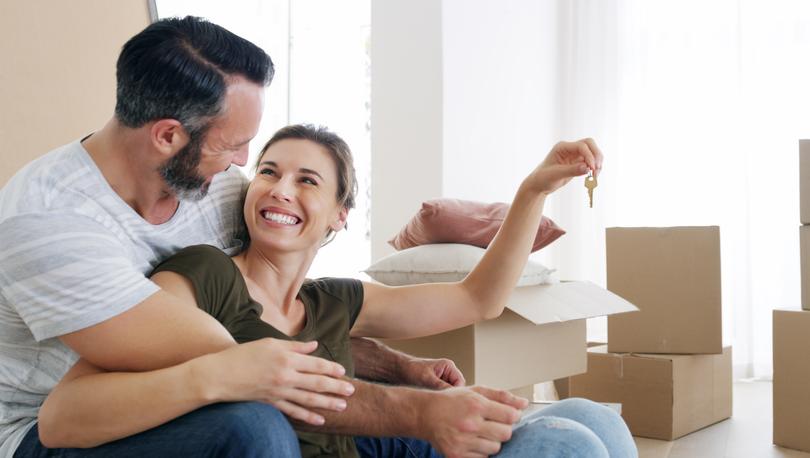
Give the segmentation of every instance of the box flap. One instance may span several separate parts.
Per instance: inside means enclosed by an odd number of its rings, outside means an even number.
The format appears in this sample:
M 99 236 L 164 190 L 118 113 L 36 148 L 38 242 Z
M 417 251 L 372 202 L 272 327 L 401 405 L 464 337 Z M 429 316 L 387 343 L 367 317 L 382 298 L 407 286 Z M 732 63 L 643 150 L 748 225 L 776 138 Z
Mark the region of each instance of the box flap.
M 617 295 L 590 282 L 584 281 L 569 281 L 546 285 L 538 285 L 515 288 L 507 303 L 507 307 L 524 318 L 536 324 L 541 324 L 589 318 L 639 310 L 634 305 Z

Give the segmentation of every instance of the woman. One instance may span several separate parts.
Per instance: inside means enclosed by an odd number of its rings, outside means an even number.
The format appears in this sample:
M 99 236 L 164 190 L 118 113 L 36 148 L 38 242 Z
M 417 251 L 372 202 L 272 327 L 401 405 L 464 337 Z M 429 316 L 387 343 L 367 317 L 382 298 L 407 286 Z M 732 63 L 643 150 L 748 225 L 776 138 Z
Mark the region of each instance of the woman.
M 391 287 L 349 279 L 305 280 L 305 276 L 320 246 L 345 227 L 348 212 L 354 205 L 356 185 L 349 147 L 338 137 L 322 128 L 301 125 L 283 128 L 264 146 L 245 199 L 244 215 L 251 242 L 243 252 L 231 259 L 211 246 L 190 247 L 169 258 L 156 269 L 152 279 L 164 289 L 188 300 L 223 324 L 238 342 L 259 342 L 263 339 L 318 341 L 315 355 L 342 364 L 352 377 L 349 337 L 407 338 L 435 334 L 499 316 L 527 260 L 546 196 L 577 176 L 601 170 L 602 155 L 592 140 L 557 144 L 547 158 L 523 181 L 502 227 L 476 268 L 461 282 Z M 300 407 L 314 403 L 295 394 L 276 394 L 266 400 L 300 423 L 296 426 L 303 456 L 351 456 L 393 453 L 391 447 L 403 446 L 432 456 L 437 450 L 445 454 L 468 453 L 472 456 L 494 455 L 512 435 L 511 426 L 526 403 L 503 392 L 481 388 L 464 388 L 433 392 L 368 384 L 352 379 L 356 391 L 347 401 L 323 396 L 317 413 Z M 606 408 L 580 399 L 548 408 L 557 417 L 522 428 L 504 447 L 503 456 L 551 456 L 576 450 L 583 456 L 635 456 L 629 433 L 619 417 Z M 40 423 L 52 425 L 75 423 L 75 418 L 95 417 L 96 424 L 111 425 L 105 428 L 73 427 L 84 430 L 82 444 L 106 442 L 139 433 L 199 407 L 191 402 L 185 411 L 170 410 L 140 394 L 127 420 L 109 417 L 101 407 L 117 400 L 103 395 L 88 405 L 75 397 L 81 384 L 93 377 L 94 369 L 79 361 L 81 378 L 68 373 L 40 410 Z M 235 401 L 217 395 L 215 387 L 222 382 L 201 370 L 201 378 L 211 377 L 206 402 Z M 570 449 L 542 451 L 545 446 L 568 443 Z M 358 436 L 388 436 L 384 439 Z M 283 390 L 285 379 L 276 384 Z M 389 436 L 415 437 L 394 439 Z

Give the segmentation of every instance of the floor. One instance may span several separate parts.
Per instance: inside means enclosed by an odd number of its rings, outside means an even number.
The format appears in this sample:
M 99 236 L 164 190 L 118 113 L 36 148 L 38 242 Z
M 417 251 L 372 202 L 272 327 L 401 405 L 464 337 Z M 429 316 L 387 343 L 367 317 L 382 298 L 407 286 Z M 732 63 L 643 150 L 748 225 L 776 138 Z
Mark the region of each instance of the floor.
M 734 383 L 733 400 L 733 418 L 688 435 L 672 442 L 641 438 L 636 438 L 640 458 L 810 458 L 810 453 L 806 453 L 774 446 L 772 442 L 772 383 L 765 381 L 756 381 L 750 382 L 743 381 Z

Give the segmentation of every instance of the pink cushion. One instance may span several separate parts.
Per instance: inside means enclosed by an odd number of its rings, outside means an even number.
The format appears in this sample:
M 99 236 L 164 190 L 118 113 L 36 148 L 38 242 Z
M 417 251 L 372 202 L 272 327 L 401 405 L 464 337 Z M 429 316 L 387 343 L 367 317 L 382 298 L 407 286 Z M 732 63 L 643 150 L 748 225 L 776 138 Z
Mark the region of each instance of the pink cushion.
M 424 202 L 421 209 L 389 243 L 398 250 L 434 243 L 461 243 L 486 248 L 497 233 L 509 208 L 507 203 L 485 203 L 453 199 L 437 199 Z M 548 245 L 566 233 L 550 219 L 543 216 L 534 241 L 532 253 Z

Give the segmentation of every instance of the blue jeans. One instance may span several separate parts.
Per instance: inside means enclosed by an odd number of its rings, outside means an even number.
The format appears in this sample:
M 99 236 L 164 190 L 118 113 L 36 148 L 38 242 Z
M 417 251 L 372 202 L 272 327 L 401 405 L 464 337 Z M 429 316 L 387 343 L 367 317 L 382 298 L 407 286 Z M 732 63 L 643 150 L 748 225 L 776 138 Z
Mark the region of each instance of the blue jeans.
M 162 425 L 135 435 L 93 448 L 81 449 L 71 448 L 53 449 L 45 448 L 39 440 L 37 424 L 28 432 L 14 454 L 14 458 L 43 457 L 114 457 L 118 458 L 153 457 L 230 457 L 237 458 L 276 457 L 301 457 L 297 438 L 289 423 L 280 411 L 271 405 L 258 402 L 239 402 L 215 404 L 198 409 Z
M 637 458 L 638 453 L 630 433 L 622 418 L 613 410 L 599 404 L 584 399 L 572 398 L 556 403 L 543 410 L 544 416 L 538 420 L 516 431 L 510 441 L 504 443 L 497 457 L 502 458 L 533 457 L 544 458 Z M 419 439 L 396 438 L 378 438 L 356 437 L 355 442 L 362 457 L 433 458 L 442 456 L 428 443 Z

